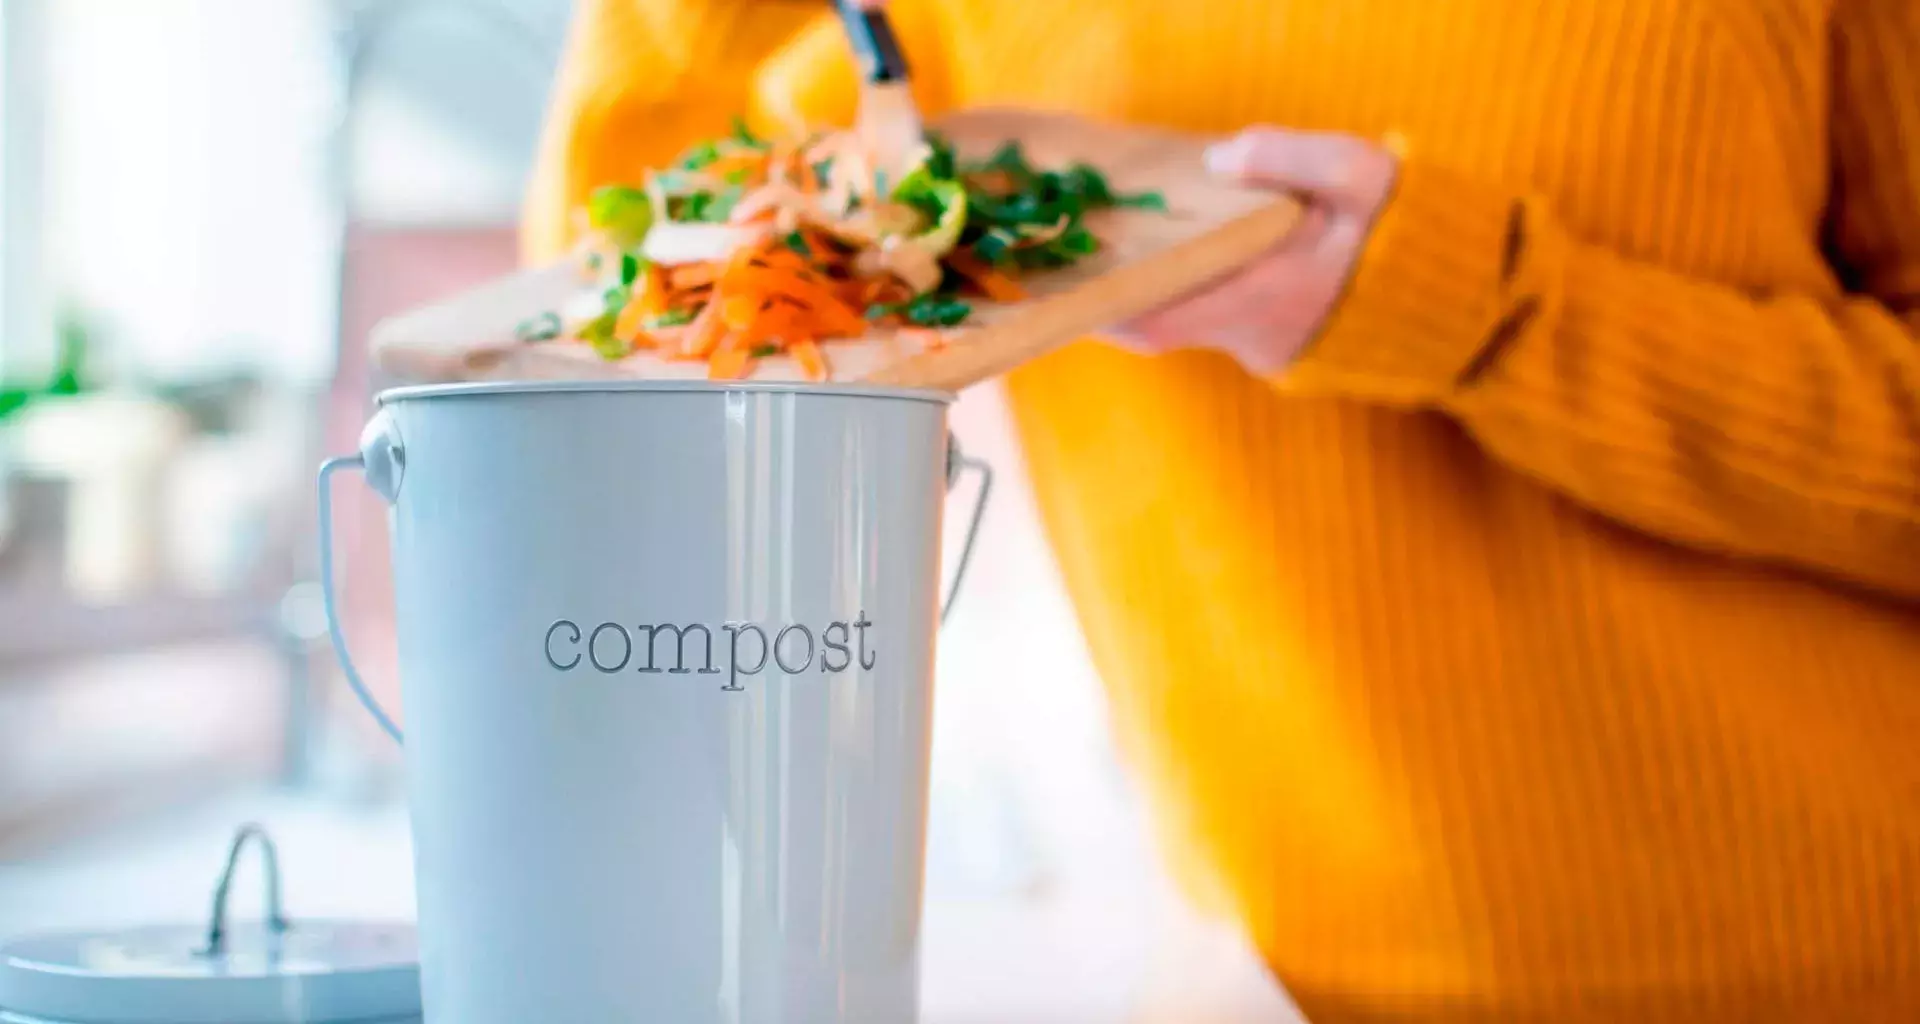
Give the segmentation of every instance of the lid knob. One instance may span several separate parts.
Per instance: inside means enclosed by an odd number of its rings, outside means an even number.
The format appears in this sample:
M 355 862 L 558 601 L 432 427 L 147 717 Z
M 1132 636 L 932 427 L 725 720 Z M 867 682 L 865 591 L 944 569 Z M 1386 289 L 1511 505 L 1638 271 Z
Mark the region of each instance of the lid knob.
M 284 934 L 289 926 L 283 911 L 282 894 L 276 845 L 262 827 L 254 823 L 247 823 L 240 827 L 230 845 L 224 868 L 215 889 L 204 955 L 214 957 L 226 955 L 228 899 L 240 856 L 250 839 L 255 840 L 260 848 L 266 887 L 266 926 L 273 934 Z

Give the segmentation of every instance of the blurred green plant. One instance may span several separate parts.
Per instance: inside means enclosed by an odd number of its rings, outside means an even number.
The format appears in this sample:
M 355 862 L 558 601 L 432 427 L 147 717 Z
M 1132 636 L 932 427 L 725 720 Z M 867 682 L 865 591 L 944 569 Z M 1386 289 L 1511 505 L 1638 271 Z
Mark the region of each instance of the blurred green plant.
M 75 395 L 93 389 L 87 375 L 88 362 L 95 341 L 92 330 L 78 310 L 66 309 L 58 316 L 55 327 L 57 349 L 55 363 L 51 375 L 42 383 L 0 382 L 0 423 L 39 399 Z

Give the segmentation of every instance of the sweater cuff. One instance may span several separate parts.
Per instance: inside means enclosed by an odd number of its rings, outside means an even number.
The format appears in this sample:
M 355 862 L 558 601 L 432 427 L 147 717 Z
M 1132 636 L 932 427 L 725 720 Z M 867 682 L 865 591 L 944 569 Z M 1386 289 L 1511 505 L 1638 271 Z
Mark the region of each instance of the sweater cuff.
M 1393 194 L 1379 216 L 1347 289 L 1318 336 L 1276 383 L 1289 392 L 1338 395 L 1373 401 L 1425 406 L 1439 403 L 1474 366 L 1510 308 L 1525 206 L 1518 198 L 1431 166 L 1408 162 L 1401 166 Z

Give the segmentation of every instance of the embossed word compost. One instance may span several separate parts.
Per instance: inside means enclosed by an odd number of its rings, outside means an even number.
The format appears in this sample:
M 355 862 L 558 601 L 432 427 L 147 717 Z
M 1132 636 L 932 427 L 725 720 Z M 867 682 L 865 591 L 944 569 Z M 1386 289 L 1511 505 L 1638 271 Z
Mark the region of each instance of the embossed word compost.
M 682 625 L 667 623 L 631 625 L 607 621 L 587 628 L 563 618 L 552 623 L 543 635 L 545 662 L 560 673 L 590 668 L 606 674 L 624 672 L 715 675 L 727 675 L 723 690 L 742 691 L 741 678 L 760 675 L 771 666 L 791 676 L 813 671 L 833 675 L 855 669 L 872 670 L 878 654 L 870 645 L 868 631 L 873 625 L 862 610 L 854 621 L 831 621 L 818 631 L 797 622 L 776 629 L 745 621 L 728 621 L 716 629 L 701 623 Z M 724 665 L 716 661 L 716 648 L 724 650 Z

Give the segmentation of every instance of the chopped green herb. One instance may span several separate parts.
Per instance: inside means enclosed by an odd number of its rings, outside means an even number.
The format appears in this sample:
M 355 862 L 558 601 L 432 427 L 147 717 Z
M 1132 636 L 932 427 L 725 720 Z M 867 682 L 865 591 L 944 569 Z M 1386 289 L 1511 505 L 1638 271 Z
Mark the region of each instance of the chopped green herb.
M 626 186 L 604 186 L 596 190 L 589 199 L 588 208 L 589 222 L 593 227 L 607 232 L 616 244 L 625 247 L 637 246 L 652 224 L 653 211 L 650 199 L 643 190 Z
M 972 311 L 970 304 L 942 291 L 937 291 L 922 295 L 903 303 L 893 304 L 874 304 L 865 311 L 866 320 L 877 320 L 894 315 L 899 315 L 914 325 L 930 327 L 946 327 L 955 326 L 965 321 Z
M 750 351 L 750 355 L 755 358 L 762 358 L 774 356 L 779 353 L 779 349 L 777 345 L 771 344 L 762 344 L 754 347 Z
M 905 304 L 903 315 L 911 322 L 920 326 L 955 326 L 964 321 L 971 313 L 971 304 L 936 292 L 920 296 Z
M 745 189 L 737 185 L 728 188 L 714 195 L 707 209 L 708 218 L 714 223 L 723 223 L 730 217 L 733 210 L 744 194 Z
M 671 198 L 668 204 L 670 217 L 675 221 L 701 223 L 725 223 L 735 206 L 744 194 L 744 188 L 737 184 L 717 192 L 700 191 Z
M 1099 250 L 1099 243 L 1096 237 L 1079 223 L 1072 223 L 1057 236 L 1044 243 L 1011 248 L 1001 251 L 998 262 L 1026 269 L 1045 269 L 1069 265 Z
M 1086 164 L 1075 164 L 1060 176 L 1060 186 L 1063 194 L 1078 196 L 1091 205 L 1111 203 L 1113 196 L 1104 176 Z
M 913 241 L 935 256 L 943 256 L 959 245 L 967 224 L 969 200 L 965 187 L 958 181 L 936 179 L 926 165 L 922 165 L 906 175 L 892 193 L 893 200 L 911 206 L 933 225 L 915 236 Z
M 782 241 L 789 249 L 803 256 L 811 256 L 813 251 L 800 231 L 796 230 L 785 235 Z
M 754 135 L 746 123 L 743 117 L 736 115 L 732 120 L 732 140 L 744 146 L 756 149 L 762 149 L 767 148 L 768 144 Z
M 625 252 L 622 256 L 621 269 L 621 282 L 623 286 L 631 286 L 637 279 L 644 265 L 642 260 L 637 254 Z
M 679 169 L 665 169 L 655 174 L 655 180 L 660 190 L 670 197 L 694 189 L 703 178 L 691 172 Z
M 1036 224 L 1048 221 L 1047 210 L 1036 196 L 1024 193 L 1007 196 L 1000 196 L 982 191 L 970 190 L 971 204 L 988 220 L 1004 224 Z M 1060 215 L 1070 215 L 1069 211 L 1062 209 L 1053 219 Z
M 957 168 L 953 147 L 944 137 L 936 133 L 928 133 L 925 139 L 930 151 L 924 166 L 931 176 L 939 180 L 951 180 L 957 177 Z
M 988 230 L 973 243 L 972 250 L 976 256 L 990 264 L 998 266 L 1007 262 L 1011 252 L 1020 240 L 1018 236 L 1004 228 L 995 227 Z
M 621 339 L 616 338 L 609 333 L 603 336 L 596 336 L 591 342 L 591 346 L 595 352 L 607 361 L 617 361 L 623 359 L 632 354 L 632 348 L 631 344 Z
M 1024 176 L 1033 174 L 1031 166 L 1026 161 L 1022 147 L 1017 141 L 1007 141 L 983 164 L 983 169 L 1003 171 L 1016 176 Z
M 1081 224 L 1071 224 L 1048 245 L 1060 254 L 1089 255 L 1099 250 L 1099 240 Z
M 609 312 L 586 324 L 580 331 L 580 338 L 589 343 L 593 350 L 604 359 L 611 361 L 622 359 L 631 353 L 631 344 L 613 335 L 617 314 Z
M 694 319 L 695 313 L 689 309 L 671 309 L 643 321 L 643 328 L 652 329 L 685 325 Z
M 694 171 L 702 169 L 717 161 L 721 155 L 717 142 L 707 141 L 693 146 L 683 154 L 677 164 L 680 169 Z
M 992 232 L 1005 231 L 1009 235 L 986 245 L 983 256 L 998 261 L 1007 249 L 1020 248 L 1021 228 L 1051 228 L 1065 218 L 1070 228 L 1078 227 L 1086 212 L 1118 206 L 1165 210 L 1164 198 L 1153 192 L 1130 195 L 1115 192 L 1104 175 L 1090 165 L 1076 164 L 1063 171 L 1043 171 L 1030 164 L 1018 143 L 1007 143 L 986 160 L 956 167 L 956 174 L 967 183 L 972 222 L 962 243 L 973 245 Z M 1053 246 L 1047 256 L 1022 255 L 1021 265 L 1050 265 L 1062 258 L 1094 251 L 1078 237 L 1062 246 Z M 990 191 L 981 185 L 983 177 L 995 187 Z
M 517 339 L 523 342 L 542 342 L 552 340 L 560 335 L 563 325 L 559 316 L 552 312 L 546 312 L 520 323 L 515 332 Z

